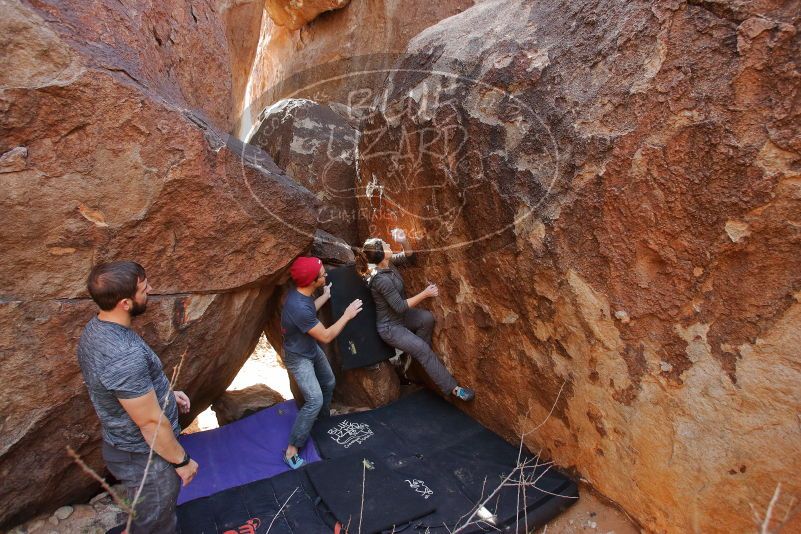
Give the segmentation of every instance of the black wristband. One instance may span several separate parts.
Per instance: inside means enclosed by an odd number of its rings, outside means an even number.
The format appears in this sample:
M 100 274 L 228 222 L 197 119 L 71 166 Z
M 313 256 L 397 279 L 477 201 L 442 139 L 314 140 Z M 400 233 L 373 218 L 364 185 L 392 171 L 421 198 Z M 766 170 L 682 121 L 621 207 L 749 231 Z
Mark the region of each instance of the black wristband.
M 185 456 L 183 460 L 179 463 L 171 463 L 172 467 L 177 468 L 175 469 L 180 468 L 185 466 L 188 465 L 191 459 L 189 454 L 185 450 Z

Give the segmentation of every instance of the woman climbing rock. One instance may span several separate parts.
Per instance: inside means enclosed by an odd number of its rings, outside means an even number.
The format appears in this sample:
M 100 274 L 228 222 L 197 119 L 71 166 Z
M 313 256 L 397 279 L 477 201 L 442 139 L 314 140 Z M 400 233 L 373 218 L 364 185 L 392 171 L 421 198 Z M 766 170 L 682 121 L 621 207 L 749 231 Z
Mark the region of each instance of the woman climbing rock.
M 438 296 L 438 289 L 435 284 L 431 284 L 418 294 L 407 299 L 402 277 L 396 266 L 407 264 L 413 253 L 408 247 L 407 241 L 402 231 L 394 231 L 393 236 L 404 250 L 394 254 L 389 244 L 378 238 L 367 239 L 357 257 L 357 271 L 368 281 L 376 307 L 377 329 L 380 336 L 387 344 L 406 353 L 419 362 L 444 395 L 452 395 L 466 402 L 474 398 L 474 392 L 467 387 L 459 386 L 454 378 L 431 348 L 433 330 L 435 321 L 433 313 L 417 307 L 425 299 Z

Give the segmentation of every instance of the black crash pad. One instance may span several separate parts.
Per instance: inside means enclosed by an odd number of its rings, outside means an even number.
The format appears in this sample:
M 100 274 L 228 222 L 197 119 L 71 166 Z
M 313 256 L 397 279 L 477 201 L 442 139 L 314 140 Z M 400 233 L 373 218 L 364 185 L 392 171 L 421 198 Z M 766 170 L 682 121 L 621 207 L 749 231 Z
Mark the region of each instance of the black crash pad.
M 532 483 L 522 488 L 512 484 L 499 489 L 485 506 L 492 519 L 492 524 L 477 522 L 463 532 L 505 531 L 512 532 L 526 524 L 531 529 L 541 526 L 575 502 L 578 492 L 576 483 L 550 465 L 539 462 L 536 457 L 507 442 L 438 396 L 428 391 L 419 391 L 392 404 L 375 410 L 332 417 L 318 421 L 313 428 L 312 434 L 322 459 L 344 458 L 355 453 L 383 459 L 388 467 L 399 475 L 436 509 L 433 513 L 410 522 L 416 531 L 447 532 L 464 521 L 476 504 L 484 501 L 520 463 L 527 465 L 522 474 Z M 518 471 L 513 478 L 520 479 Z
M 394 349 L 385 343 L 377 333 L 375 305 L 369 288 L 364 280 L 356 272 L 354 264 L 328 270 L 328 281 L 332 283 L 331 296 L 332 315 L 334 319 L 338 319 L 350 303 L 356 299 L 361 299 L 363 304 L 362 310 L 353 320 L 349 321 L 341 333 L 337 337 L 338 348 L 341 356 L 343 369 L 350 369 L 372 365 L 394 356 Z
M 389 469 L 382 459 L 369 455 L 352 454 L 340 458 L 310 464 L 306 469 L 306 473 L 318 495 L 325 510 L 349 532 L 361 532 L 365 534 L 373 534 L 388 530 L 395 530 L 411 521 L 430 514 L 434 511 L 433 501 L 422 498 L 415 488 L 406 482 L 401 474 Z M 329 516 L 324 512 L 323 517 Z
M 351 518 L 350 533 L 358 532 L 358 523 L 353 524 L 353 509 L 361 510 L 361 491 L 362 461 L 367 458 L 375 470 L 364 470 L 366 488 L 362 532 L 373 532 L 396 525 L 394 532 L 444 534 L 462 526 L 477 504 L 484 502 L 489 522 L 477 521 L 478 516 L 460 533 L 497 532 L 522 532 L 539 528 L 575 502 L 578 492 L 575 482 L 549 464 L 539 464 L 535 457 L 510 444 L 431 392 L 421 391 L 379 409 L 318 420 L 311 432 L 323 461 L 308 464 L 302 468 L 194 500 L 178 507 L 179 529 L 182 534 L 264 534 L 270 529 L 271 534 L 314 534 L 331 533 L 337 519 Z M 527 465 L 522 475 L 534 483 L 524 487 L 512 485 L 502 487 L 487 500 L 510 472 L 519 478 L 519 471 L 514 471 L 519 457 Z
M 300 470 L 287 472 L 267 479 L 257 481 L 185 503 L 177 508 L 179 530 L 180 534 L 245 534 L 265 534 L 268 530 L 272 534 L 331 534 L 331 529 L 318 514 L 317 497 L 304 472 Z

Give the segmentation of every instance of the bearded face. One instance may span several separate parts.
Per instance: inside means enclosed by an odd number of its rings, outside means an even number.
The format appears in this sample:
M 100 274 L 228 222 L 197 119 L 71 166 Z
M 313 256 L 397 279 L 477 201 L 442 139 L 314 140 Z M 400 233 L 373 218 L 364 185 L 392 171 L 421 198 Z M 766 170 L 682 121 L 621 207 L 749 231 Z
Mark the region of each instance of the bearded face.
M 132 301 L 132 305 L 129 311 L 132 318 L 142 314 L 146 311 L 149 291 L 152 289 L 149 284 L 146 278 L 145 279 L 139 280 L 137 284 L 137 290 Z
M 146 295 L 144 301 L 142 302 L 135 300 L 132 301 L 132 307 L 129 314 L 133 317 L 139 316 L 145 312 L 147 308 L 147 297 Z

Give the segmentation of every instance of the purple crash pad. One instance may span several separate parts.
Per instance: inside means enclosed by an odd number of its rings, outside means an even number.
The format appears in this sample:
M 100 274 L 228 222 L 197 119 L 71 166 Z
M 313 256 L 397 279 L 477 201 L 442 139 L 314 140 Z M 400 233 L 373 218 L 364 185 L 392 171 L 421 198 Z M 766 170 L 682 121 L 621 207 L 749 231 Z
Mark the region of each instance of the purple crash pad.
M 182 488 L 178 498 L 178 505 L 234 487 L 274 476 L 290 469 L 282 460 L 297 411 L 295 402 L 290 400 L 260 411 L 237 421 L 216 429 L 180 436 L 179 441 L 199 466 L 198 474 L 189 485 Z M 308 462 L 321 460 L 311 438 L 299 454 Z

